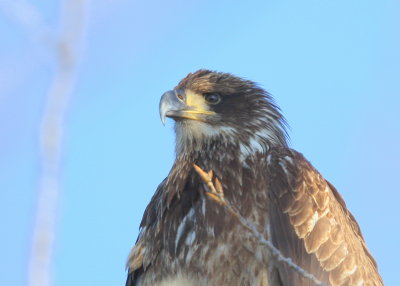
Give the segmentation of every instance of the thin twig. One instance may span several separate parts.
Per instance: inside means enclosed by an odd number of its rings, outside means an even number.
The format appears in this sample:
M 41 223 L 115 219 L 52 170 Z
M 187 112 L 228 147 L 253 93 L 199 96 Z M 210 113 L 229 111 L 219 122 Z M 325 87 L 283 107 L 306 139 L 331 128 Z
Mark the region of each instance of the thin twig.
M 241 225 L 251 232 L 261 245 L 263 245 L 267 247 L 272 257 L 274 257 L 279 263 L 284 263 L 303 277 L 312 281 L 315 285 L 320 286 L 327 286 L 327 284 L 320 281 L 314 276 L 292 261 L 292 259 L 286 257 L 275 247 L 271 241 L 267 239 L 258 231 L 256 226 L 251 222 L 242 216 L 236 208 L 231 205 L 224 197 L 223 192 L 222 185 L 218 178 L 215 178 L 215 183 L 213 183 L 212 172 L 208 172 L 203 171 L 200 167 L 195 164 L 193 166 L 207 187 L 206 195 L 214 201 L 223 206 L 225 210 L 239 221 Z

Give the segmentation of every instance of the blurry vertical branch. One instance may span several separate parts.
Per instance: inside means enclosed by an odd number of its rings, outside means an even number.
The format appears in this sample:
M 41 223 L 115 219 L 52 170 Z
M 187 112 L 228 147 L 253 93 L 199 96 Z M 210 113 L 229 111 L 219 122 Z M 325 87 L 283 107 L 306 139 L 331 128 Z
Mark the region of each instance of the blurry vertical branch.
M 29 36 L 38 44 L 48 48 L 49 39 L 51 51 L 55 54 L 54 61 L 54 75 L 49 87 L 46 103 L 40 128 L 41 175 L 38 193 L 36 214 L 33 232 L 31 254 L 29 260 L 29 286 L 51 286 L 51 275 L 57 216 L 61 186 L 60 185 L 60 162 L 66 110 L 75 85 L 78 64 L 86 29 L 88 0 L 66 0 L 62 2 L 62 9 L 60 27 L 57 33 L 51 32 L 56 30 L 46 25 L 41 14 L 30 2 L 23 0 L 0 0 L 0 7 L 24 28 Z
M 65 116 L 69 101 L 75 85 L 78 62 L 86 29 L 86 0 L 66 0 L 63 4 L 61 30 L 54 44 L 56 65 L 54 77 L 49 90 L 40 130 L 40 139 L 42 171 L 38 196 L 37 210 L 32 245 L 32 249 L 29 264 L 29 286 L 46 286 L 51 285 L 51 275 L 57 216 L 57 208 L 59 204 L 60 190 L 60 162 Z

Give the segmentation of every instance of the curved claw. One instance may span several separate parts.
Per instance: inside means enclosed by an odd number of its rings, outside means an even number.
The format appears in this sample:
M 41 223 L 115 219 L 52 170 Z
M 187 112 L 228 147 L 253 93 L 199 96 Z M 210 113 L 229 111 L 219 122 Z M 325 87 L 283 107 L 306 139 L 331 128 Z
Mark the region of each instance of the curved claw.
M 212 182 L 213 173 L 211 169 L 208 173 L 207 173 L 196 164 L 193 164 L 194 167 L 196 171 L 204 182 L 207 184 L 210 182 Z
M 214 175 L 212 169 L 208 172 L 206 172 L 196 164 L 192 164 L 195 170 L 199 175 L 203 182 L 207 185 L 208 189 L 206 193 L 210 198 L 217 202 L 222 203 L 224 202 L 224 195 L 222 185 L 219 179 L 215 177 L 215 183 L 213 183 L 213 177 Z
M 217 192 L 218 193 L 223 196 L 223 190 L 222 185 L 219 179 L 217 177 L 215 180 L 215 188 Z

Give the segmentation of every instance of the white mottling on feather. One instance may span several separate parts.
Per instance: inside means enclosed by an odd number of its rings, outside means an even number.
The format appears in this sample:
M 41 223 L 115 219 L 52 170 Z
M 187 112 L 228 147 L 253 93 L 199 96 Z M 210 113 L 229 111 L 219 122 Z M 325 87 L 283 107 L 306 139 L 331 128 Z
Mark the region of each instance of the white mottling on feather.
M 205 216 L 206 212 L 206 200 L 203 196 L 202 201 L 202 207 L 201 208 L 203 216 Z
M 260 138 L 256 136 L 257 137 L 251 137 L 248 142 L 249 143 L 242 143 L 239 145 L 240 149 L 240 159 L 241 161 L 245 161 L 247 157 L 253 155 L 258 152 L 262 153 L 264 152 L 266 148 L 262 142 L 261 144 Z
M 240 160 L 243 161 L 250 155 L 251 155 L 251 151 L 248 145 L 246 144 L 240 144 Z
M 256 132 L 255 135 L 256 137 L 268 139 L 270 138 L 274 138 L 275 136 L 274 132 L 273 132 L 269 129 L 266 128 L 262 129 Z M 267 125 L 269 123 L 263 123 Z
M 268 154 L 267 159 L 267 164 L 270 165 L 271 163 L 272 155 L 270 154 Z
M 189 281 L 189 280 L 180 276 L 179 276 L 172 278 L 168 278 L 160 283 L 153 286 L 193 286 L 197 285 L 192 281 Z
M 206 227 L 207 233 L 208 235 L 214 237 L 215 235 L 214 230 L 214 226 L 210 225 Z
M 294 164 L 293 159 L 292 157 L 288 156 L 284 156 L 283 159 L 284 159 L 289 163 L 293 165 Z
M 271 233 L 271 227 L 270 223 L 267 223 L 266 227 L 267 237 L 270 238 L 271 238 L 272 234 Z
M 328 206 L 327 208 L 325 208 L 323 212 L 319 214 L 319 218 L 323 218 L 324 217 L 329 213 L 330 209 Z
M 253 152 L 262 152 L 264 151 L 264 147 L 263 146 L 260 142 L 260 141 L 253 137 L 252 137 L 249 144 L 252 151 Z
M 307 232 L 311 232 L 313 229 L 315 225 L 319 218 L 319 215 L 317 211 L 316 210 L 309 221 L 308 228 Z
M 243 160 L 242 163 L 242 167 L 245 168 L 249 168 L 251 167 L 247 164 L 246 160 Z
M 280 160 L 278 164 L 281 166 L 281 167 L 283 171 L 284 171 L 287 176 L 288 174 L 288 172 L 287 167 L 285 163 L 281 161 Z
M 176 150 L 177 154 L 181 154 L 185 153 L 184 151 L 186 147 L 193 148 L 199 150 L 203 149 L 203 144 L 212 141 L 212 140 L 221 136 L 225 138 L 235 138 L 237 134 L 237 130 L 235 128 L 227 126 L 217 126 L 209 124 L 205 122 L 188 120 L 184 122 L 178 122 L 175 124 L 176 140 Z M 229 142 L 223 142 L 226 144 Z
M 229 249 L 226 244 L 220 243 L 222 244 L 217 245 L 217 246 L 213 253 L 216 257 L 221 257 L 223 255 L 227 255 L 225 254 L 229 253 Z
M 185 258 L 186 263 L 188 264 L 192 261 L 191 260 L 194 253 L 194 249 L 193 247 L 189 247 L 188 250 L 188 251 Z
M 226 135 L 230 136 L 235 134 L 234 133 L 235 129 L 231 127 L 225 126 L 213 126 L 206 123 L 201 122 L 197 122 L 198 130 L 197 128 L 198 134 L 199 136 L 211 138 L 223 134 L 221 135 Z
M 185 220 L 181 222 L 177 230 L 175 241 L 175 248 L 177 248 L 179 240 L 182 235 L 182 233 L 184 228 L 185 222 L 186 224 Z
M 349 276 L 355 273 L 358 268 L 359 267 L 355 264 L 352 269 L 347 270 L 347 271 L 345 270 L 346 275 Z
M 194 241 L 196 234 L 194 230 L 192 230 L 187 236 L 185 241 L 186 245 L 190 246 Z
M 260 262 L 262 262 L 264 257 L 263 254 L 262 247 L 258 247 L 254 250 L 255 258 Z
M 184 218 L 180 224 L 179 224 L 176 235 L 175 242 L 175 248 L 177 248 L 179 241 L 182 235 L 182 233 L 185 228 L 185 226 L 188 220 L 193 218 L 194 214 L 194 209 L 192 208 Z
M 364 280 L 359 280 L 357 284 L 354 286 L 363 286 L 364 284 Z

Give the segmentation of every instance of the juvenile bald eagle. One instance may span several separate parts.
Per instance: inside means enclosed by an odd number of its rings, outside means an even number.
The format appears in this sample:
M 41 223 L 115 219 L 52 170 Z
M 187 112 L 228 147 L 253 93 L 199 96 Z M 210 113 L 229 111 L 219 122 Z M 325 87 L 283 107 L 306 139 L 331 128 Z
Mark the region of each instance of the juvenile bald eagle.
M 271 242 L 281 253 L 320 281 L 332 286 L 347 285 L 383 285 L 374 260 L 367 248 L 359 227 L 337 190 L 299 153 L 288 147 L 284 118 L 270 96 L 253 82 L 229 74 L 200 70 L 183 79 L 174 90 L 165 93 L 160 100 L 160 113 L 162 121 L 169 117 L 175 120 L 176 142 L 176 160 L 167 178 L 159 185 L 144 214 L 138 239 L 129 257 L 127 286 L 163 286 L 182 285 L 195 286 L 291 286 L 314 285 L 313 281 L 304 277 L 273 257 L 254 235 L 238 223 L 237 219 L 207 195 L 208 189 L 215 185 L 224 191 L 224 198 L 242 217 L 251 222 L 264 237 Z M 199 176 L 202 171 L 214 179 L 206 181 Z

